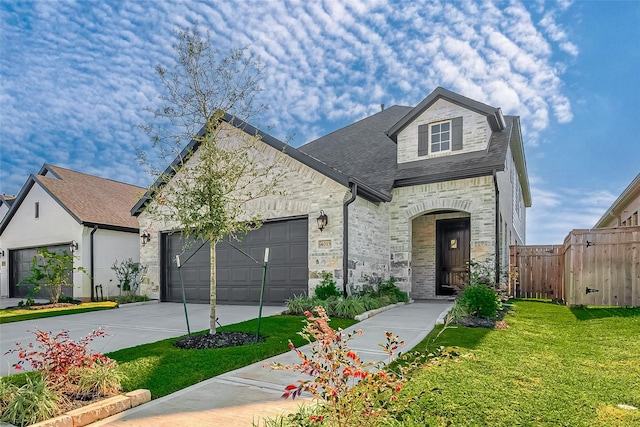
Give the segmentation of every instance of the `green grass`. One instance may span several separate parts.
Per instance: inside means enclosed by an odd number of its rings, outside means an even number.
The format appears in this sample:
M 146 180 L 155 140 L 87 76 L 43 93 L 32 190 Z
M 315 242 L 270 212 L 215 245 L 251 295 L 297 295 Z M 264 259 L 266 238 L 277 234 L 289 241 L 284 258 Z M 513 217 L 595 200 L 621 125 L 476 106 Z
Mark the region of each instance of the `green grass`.
M 32 310 L 24 308 L 14 308 L 0 309 L 0 324 L 51 317 L 88 312 L 92 311 L 112 309 L 117 307 L 117 303 L 107 301 L 105 302 L 98 302 L 84 303 L 68 307 L 62 307 L 43 309 Z
M 218 375 L 265 359 L 289 351 L 288 342 L 289 338 L 297 346 L 307 343 L 297 333 L 302 329 L 304 316 L 284 316 L 263 317 L 261 325 L 261 335 L 266 337 L 266 341 L 262 343 L 228 348 L 199 350 L 195 349 L 181 349 L 173 346 L 174 338 L 108 353 L 109 357 L 117 361 L 128 379 L 123 382 L 123 390 L 150 389 L 153 399 L 164 396 Z M 255 333 L 257 329 L 257 319 L 221 327 L 217 331 L 233 331 Z M 347 327 L 358 322 L 348 319 L 333 319 L 330 324 L 334 329 Z
M 407 396 L 424 392 L 401 422 L 403 426 L 459 425 L 464 426 L 625 426 L 640 425 L 640 412 L 617 408 L 618 403 L 640 407 L 640 308 L 627 309 L 573 308 L 546 303 L 516 300 L 515 313 L 506 316 L 507 330 L 491 330 L 460 327 L 447 329 L 435 340 L 442 327 L 435 329 L 416 349 L 433 348 L 439 346 L 459 346 L 463 353 L 470 353 L 473 358 L 461 358 L 459 363 L 448 362 L 416 372 L 403 391 Z

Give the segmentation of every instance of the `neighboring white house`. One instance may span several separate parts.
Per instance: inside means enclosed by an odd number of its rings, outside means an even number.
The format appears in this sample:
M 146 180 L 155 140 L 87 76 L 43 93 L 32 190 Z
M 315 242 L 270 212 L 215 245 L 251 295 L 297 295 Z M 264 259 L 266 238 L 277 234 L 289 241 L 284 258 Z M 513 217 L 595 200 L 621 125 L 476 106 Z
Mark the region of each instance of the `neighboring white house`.
M 129 211 L 144 192 L 142 188 L 46 164 L 35 176 L 31 174 L 0 224 L 0 286 L 0 296 L 5 297 L 25 297 L 29 288 L 25 286 L 15 286 L 27 275 L 36 250 L 43 247 L 58 251 L 67 250 L 74 246 L 75 265 L 84 267 L 91 277 L 78 271 L 73 276 L 73 286 L 63 290 L 64 294 L 82 300 L 89 300 L 95 297 L 96 286 L 101 285 L 104 297 L 117 295 L 119 291 L 114 273 L 110 268 L 114 262 L 129 258 L 139 262 L 140 242 L 138 223 Z
M 229 132 L 229 138 L 237 138 L 243 133 L 262 136 L 262 154 L 268 162 L 277 162 L 287 175 L 279 185 L 286 195 L 265 197 L 251 203 L 249 209 L 265 218 L 264 226 L 248 234 L 237 247 L 261 259 L 263 249 L 268 246 L 271 250 L 265 301 L 279 305 L 292 296 L 312 291 L 324 273 L 331 273 L 340 286 L 362 283 L 369 277 L 395 277 L 399 286 L 414 298 L 436 298 L 449 296 L 465 271 L 469 261 L 486 262 L 502 270 L 508 264 L 508 245 L 525 243 L 525 208 L 532 205 L 519 118 L 505 115 L 498 109 L 438 87 L 415 108 L 394 106 L 295 149 L 239 120 L 227 116 L 222 124 Z M 151 241 L 141 248 L 140 261 L 150 267 L 146 294 L 164 301 L 180 301 L 183 283 L 188 301 L 209 303 L 209 264 L 208 245 L 182 267 L 182 280 L 173 260 L 182 250 L 181 235 L 175 227 L 154 221 L 144 209 L 156 190 L 167 183 L 158 180 L 131 211 L 139 218 L 140 228 L 151 232 Z M 261 267 L 224 242 L 217 245 L 217 298 L 219 303 L 254 303 L 258 302 Z M 316 220 L 323 212 L 328 218 L 328 225 L 320 231 Z M 193 140 L 184 152 L 197 151 L 199 145 Z
M 640 203 L 640 172 L 609 208 L 593 228 L 617 227 L 636 226 L 640 225 L 639 221 Z
M 2 220 L 9 210 L 11 206 L 16 197 L 3 194 L 1 195 L 0 196 L 0 221 L 3 221 Z

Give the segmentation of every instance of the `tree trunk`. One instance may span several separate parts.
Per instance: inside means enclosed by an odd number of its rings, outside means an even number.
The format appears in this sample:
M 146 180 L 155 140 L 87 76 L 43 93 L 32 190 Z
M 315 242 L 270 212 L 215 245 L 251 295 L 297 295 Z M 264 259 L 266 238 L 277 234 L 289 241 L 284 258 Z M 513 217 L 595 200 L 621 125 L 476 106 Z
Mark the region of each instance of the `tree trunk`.
M 216 277 L 215 242 L 211 240 L 210 249 L 210 314 L 210 334 L 216 334 Z

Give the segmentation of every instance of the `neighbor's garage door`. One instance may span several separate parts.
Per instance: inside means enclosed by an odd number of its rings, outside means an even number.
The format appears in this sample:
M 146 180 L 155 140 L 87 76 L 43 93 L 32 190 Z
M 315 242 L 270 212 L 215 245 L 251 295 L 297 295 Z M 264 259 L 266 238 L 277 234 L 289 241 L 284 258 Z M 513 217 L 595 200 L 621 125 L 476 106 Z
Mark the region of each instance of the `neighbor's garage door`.
M 224 304 L 258 304 L 259 300 L 262 275 L 262 264 L 265 246 L 270 248 L 268 271 L 264 299 L 265 304 L 280 304 L 292 296 L 306 293 L 308 288 L 307 229 L 308 219 L 290 220 L 267 222 L 262 227 L 247 234 L 241 242 L 231 242 L 237 247 L 257 260 L 259 265 L 226 242 L 218 243 L 216 250 L 217 290 L 217 302 Z M 209 245 L 205 244 L 195 256 L 182 266 L 182 276 L 187 301 L 197 303 L 209 303 Z M 165 236 L 166 245 L 165 254 L 165 300 L 180 302 L 182 297 L 179 273 L 175 263 L 175 255 L 182 252 L 182 237 L 178 234 Z M 180 259 L 186 259 L 201 243 L 193 243 L 186 254 L 182 255 Z
M 38 248 L 28 248 L 30 249 L 11 250 L 9 263 L 10 275 L 10 297 L 22 298 L 27 297 L 32 286 L 28 285 L 23 285 L 17 286 L 18 283 L 29 276 L 29 274 L 32 262 Z M 49 251 L 61 253 L 66 250 L 69 251 L 69 245 L 46 246 Z M 62 286 L 62 295 L 73 296 L 73 286 Z M 34 295 L 34 297 L 43 298 L 50 298 L 46 289 L 41 288 L 40 292 Z M 73 278 L 71 270 L 69 270 L 68 282 L 72 284 Z

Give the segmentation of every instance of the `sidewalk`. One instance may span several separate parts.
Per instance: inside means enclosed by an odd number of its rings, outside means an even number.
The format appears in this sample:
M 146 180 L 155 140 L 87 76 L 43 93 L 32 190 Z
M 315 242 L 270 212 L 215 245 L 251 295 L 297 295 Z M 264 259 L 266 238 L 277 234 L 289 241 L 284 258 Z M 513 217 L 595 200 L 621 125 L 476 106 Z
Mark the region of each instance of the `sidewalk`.
M 92 424 L 92 427 L 101 426 L 147 426 L 151 427 L 174 426 L 251 426 L 253 422 L 285 412 L 294 412 L 301 403 L 298 399 L 294 401 L 281 399 L 285 386 L 301 378 L 298 374 L 287 371 L 272 371 L 263 365 L 276 360 L 287 365 L 298 360 L 293 351 L 283 354 L 202 382 L 172 394 Z M 362 329 L 364 333 L 355 337 L 351 343 L 351 348 L 357 351 L 360 357 L 365 361 L 384 360 L 386 355 L 378 345 L 385 341 L 384 332 L 391 331 L 407 344 L 401 350 L 406 352 L 413 348 L 432 330 L 439 315 L 450 307 L 451 303 L 447 301 L 426 301 L 411 304 L 392 309 L 365 320 L 347 329 Z

